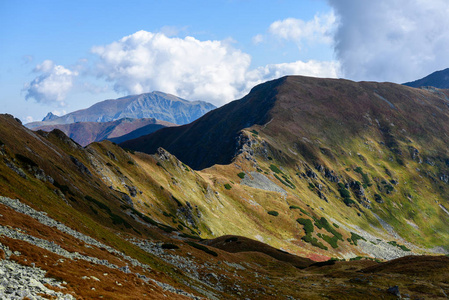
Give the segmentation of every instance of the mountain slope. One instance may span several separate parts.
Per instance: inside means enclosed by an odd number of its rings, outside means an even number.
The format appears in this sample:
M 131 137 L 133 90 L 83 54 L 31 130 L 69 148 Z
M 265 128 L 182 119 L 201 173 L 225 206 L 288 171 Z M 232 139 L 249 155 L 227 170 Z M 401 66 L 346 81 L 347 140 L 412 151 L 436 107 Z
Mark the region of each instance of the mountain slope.
M 331 193 L 335 184 L 321 167 L 309 166 L 303 161 L 297 176 L 288 163 L 281 164 L 282 153 L 268 153 L 272 159 L 252 155 L 250 149 L 258 150 L 265 137 L 261 126 L 255 133 L 244 129 L 241 133 L 252 146 L 245 143 L 243 150 L 230 165 L 213 167 L 197 173 L 162 148 L 152 155 L 124 150 L 108 141 L 93 143 L 83 149 L 58 130 L 47 133 L 28 130 L 11 116 L 0 115 L 0 270 L 3 279 L 0 283 L 0 297 L 29 297 L 135 299 L 183 299 L 203 297 L 210 299 L 246 299 L 315 298 L 356 299 L 363 295 L 370 298 L 393 297 L 387 288 L 398 285 L 394 293 L 407 293 L 413 298 L 428 298 L 443 297 L 448 291 L 447 281 L 448 259 L 444 257 L 412 256 L 379 264 L 374 258 L 390 258 L 436 251 L 414 245 L 433 245 L 447 241 L 443 214 L 436 220 L 432 219 L 439 208 L 433 199 L 422 208 L 422 199 L 413 197 L 416 220 L 411 217 L 423 237 L 430 234 L 437 242 L 406 236 L 413 244 L 406 241 L 393 230 L 402 227 L 415 234 L 418 230 L 392 222 L 389 228 L 382 209 L 393 212 L 410 211 L 406 201 L 398 201 L 397 196 L 402 195 L 402 176 L 383 206 L 372 208 L 384 222 L 377 221 L 369 210 L 343 206 Z M 311 264 L 310 259 L 322 261 L 332 257 L 353 259 L 349 261 L 332 260 Z M 356 178 L 362 174 L 350 170 L 345 176 Z M 431 185 L 430 178 L 422 178 L 424 188 Z M 327 202 L 318 196 L 318 190 L 328 198 Z M 356 256 L 370 256 L 366 260 Z
M 412 87 L 426 87 L 431 86 L 436 88 L 445 89 L 449 89 L 449 68 L 443 70 L 437 71 L 429 75 L 417 80 L 410 82 L 404 83 L 404 85 Z
M 68 124 L 49 125 L 34 127 L 33 130 L 51 131 L 55 129 L 61 130 L 64 133 L 82 146 L 85 146 L 93 142 L 109 139 L 121 137 L 145 126 L 145 130 L 137 132 L 130 136 L 133 137 L 138 137 L 144 134 L 148 134 L 165 127 L 176 126 L 175 124 L 164 121 L 157 120 L 153 118 L 135 119 L 125 118 L 114 121 L 106 122 L 80 122 Z M 127 137 L 123 137 L 119 141 L 126 141 Z
M 209 103 L 201 101 L 189 101 L 172 95 L 159 92 L 153 92 L 144 94 L 128 96 L 113 100 L 106 100 L 95 104 L 89 108 L 73 112 L 60 117 L 48 116 L 41 122 L 34 122 L 26 124 L 29 129 L 40 126 L 62 124 L 67 124 L 79 122 L 106 122 L 113 121 L 124 118 L 132 118 L 136 119 L 143 118 L 152 118 L 177 124 L 184 124 L 189 123 L 216 107 Z
M 435 89 L 423 90 L 390 83 L 362 82 L 343 80 L 310 78 L 297 76 L 283 78 L 259 85 L 247 96 L 211 112 L 191 124 L 161 130 L 153 134 L 123 143 L 123 147 L 150 153 L 162 146 L 192 168 L 214 174 L 213 178 L 232 193 L 240 193 L 248 185 L 258 204 L 266 210 L 276 212 L 278 222 L 295 226 L 291 207 L 307 205 L 323 211 L 326 220 L 340 220 L 337 225 L 351 232 L 351 226 L 363 227 L 372 238 L 382 231 L 398 240 L 373 247 L 362 242 L 365 251 L 377 257 L 384 257 L 392 248 L 379 250 L 386 245 L 407 245 L 403 250 L 414 246 L 427 248 L 442 247 L 434 251 L 448 251 L 449 197 L 449 108 L 448 91 Z M 328 251 L 332 236 L 313 233 L 304 240 Z M 284 200 L 270 201 L 266 191 L 277 192 Z M 339 241 L 331 247 L 340 248 Z M 348 219 L 352 226 L 343 225 Z M 274 225 L 267 230 L 276 231 Z M 244 206 L 249 210 L 255 210 L 250 206 Z M 338 233 L 332 238 L 339 239 Z
M 268 113 L 274 104 L 278 86 L 286 79 L 279 79 L 253 88 L 250 94 L 238 101 L 234 101 L 220 108 L 210 112 L 201 118 L 189 124 L 175 128 L 166 128 L 154 134 L 123 143 L 124 147 L 148 153 L 153 153 L 160 147 L 161 147 L 176 155 L 181 161 L 185 162 L 194 169 L 200 169 L 209 167 L 215 164 L 229 164 L 235 153 L 239 131 L 257 124 L 263 124 L 269 121 L 269 117 Z

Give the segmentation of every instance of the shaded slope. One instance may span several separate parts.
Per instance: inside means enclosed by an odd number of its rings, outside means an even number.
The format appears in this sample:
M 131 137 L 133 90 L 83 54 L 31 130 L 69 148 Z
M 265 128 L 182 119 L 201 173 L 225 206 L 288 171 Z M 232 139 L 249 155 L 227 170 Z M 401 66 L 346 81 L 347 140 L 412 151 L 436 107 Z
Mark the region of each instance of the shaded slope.
M 120 143 L 133 139 L 152 133 L 160 129 L 167 127 L 172 127 L 177 125 L 173 124 L 169 126 L 168 126 L 160 124 L 150 124 L 143 126 L 132 131 L 126 134 L 116 137 L 108 137 L 107 139 L 115 143 Z
M 175 126 L 175 124 L 164 121 L 157 120 L 153 118 L 139 119 L 133 119 L 125 118 L 114 121 L 97 123 L 99 122 L 80 122 L 68 124 L 50 125 L 34 127 L 33 130 L 51 131 L 54 129 L 58 129 L 64 132 L 69 137 L 81 145 L 85 146 L 93 142 L 120 137 L 142 127 L 146 127 L 145 131 L 147 134 L 164 127 Z
M 243 237 L 239 236 L 230 236 L 222 236 L 218 238 L 212 240 L 202 241 L 207 245 L 232 253 L 245 252 L 257 252 L 265 254 L 276 259 L 280 261 L 286 262 L 298 268 L 305 268 L 315 262 L 312 260 L 294 255 L 284 251 L 275 248 L 268 245 L 264 243 Z
M 192 122 L 216 107 L 209 103 L 202 101 L 189 101 L 172 95 L 159 92 L 153 92 L 137 95 L 133 95 L 111 100 L 107 100 L 97 103 L 86 109 L 76 111 L 60 117 L 51 116 L 47 116 L 43 122 L 32 122 L 25 125 L 29 128 L 34 128 L 38 126 L 61 124 L 68 124 L 78 122 L 106 122 L 113 121 L 124 118 L 131 118 L 135 119 L 146 118 L 152 118 L 177 124 L 184 124 Z
M 417 80 L 410 82 L 404 83 L 404 85 L 412 87 L 418 87 L 416 88 L 430 86 L 442 89 L 449 89 L 449 68 L 443 70 L 437 71 L 429 75 Z
M 247 128 L 255 124 L 263 124 L 269 121 L 269 111 L 273 107 L 276 97 L 278 87 L 286 78 L 271 81 L 253 88 L 250 94 L 240 100 L 232 102 L 220 108 L 208 113 L 198 120 L 186 125 L 175 128 L 167 128 L 154 133 L 154 134 L 120 144 L 124 147 L 148 153 L 155 153 L 158 148 L 161 147 L 176 155 L 181 161 L 185 162 L 194 169 L 201 169 L 209 167 L 215 164 L 229 164 L 235 154 L 239 133 L 242 129 Z
M 151 135 L 123 143 L 124 147 L 153 154 L 159 146 L 164 148 L 195 169 L 202 169 L 217 164 L 229 164 L 244 142 L 239 137 L 240 130 L 256 125 L 266 124 L 267 134 L 273 138 L 280 136 L 283 141 L 295 142 L 296 148 L 306 156 L 308 147 L 303 138 L 311 139 L 317 137 L 323 138 L 327 147 L 339 145 L 344 141 L 361 135 L 365 132 L 383 136 L 385 142 L 393 148 L 396 142 L 393 136 L 399 125 L 414 137 L 428 141 L 434 136 L 440 137 L 441 129 L 449 134 L 449 115 L 447 111 L 449 101 L 444 93 L 439 91 L 426 92 L 391 83 L 357 82 L 343 80 L 296 77 L 292 76 L 262 84 L 254 88 L 246 97 L 228 104 L 206 115 L 193 123 L 181 127 L 165 129 Z M 389 124 L 396 124 L 395 129 Z

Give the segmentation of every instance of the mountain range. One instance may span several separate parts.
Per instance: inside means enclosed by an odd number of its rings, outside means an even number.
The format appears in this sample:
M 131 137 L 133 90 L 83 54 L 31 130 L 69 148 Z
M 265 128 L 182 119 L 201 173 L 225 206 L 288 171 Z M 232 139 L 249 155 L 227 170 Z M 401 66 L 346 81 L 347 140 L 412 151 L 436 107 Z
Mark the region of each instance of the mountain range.
M 49 113 L 41 122 L 32 122 L 25 125 L 31 129 L 38 127 L 50 125 L 65 124 L 80 122 L 107 122 L 114 121 L 125 118 L 139 119 L 140 118 L 152 118 L 180 125 L 190 123 L 216 107 L 212 104 L 202 101 L 190 101 L 168 94 L 160 92 L 154 92 L 137 95 L 133 95 L 124 97 L 118 99 L 101 101 L 86 109 L 79 110 L 59 117 Z
M 138 119 L 125 118 L 114 121 L 106 122 L 79 122 L 67 124 L 59 124 L 34 127 L 33 130 L 41 130 L 49 132 L 55 129 L 61 130 L 63 132 L 69 137 L 78 143 L 82 146 L 85 146 L 93 142 L 99 141 L 107 139 L 117 142 L 121 142 L 148 134 L 165 127 L 176 126 L 178 125 L 169 122 L 157 120 L 153 118 L 144 118 Z
M 449 149 L 449 90 L 419 89 L 397 84 L 288 76 L 258 85 L 246 97 L 209 112 L 190 124 L 166 128 L 116 145 L 109 141 L 93 142 L 83 148 L 58 129 L 49 132 L 28 130 L 10 115 L 0 115 L 0 272 L 5 280 L 0 281 L 0 294 L 31 298 L 37 295 L 60 298 L 157 299 L 255 299 L 330 298 L 334 299 L 385 298 L 442 298 L 449 294 L 447 275 L 449 271 Z

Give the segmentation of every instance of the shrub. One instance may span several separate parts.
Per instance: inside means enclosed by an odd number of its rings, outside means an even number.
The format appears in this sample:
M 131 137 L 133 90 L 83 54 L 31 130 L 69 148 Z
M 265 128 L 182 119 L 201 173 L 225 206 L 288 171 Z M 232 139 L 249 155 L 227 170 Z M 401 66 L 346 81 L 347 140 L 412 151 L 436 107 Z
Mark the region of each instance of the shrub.
M 226 183 L 225 185 L 224 183 L 224 187 L 228 190 L 230 190 L 232 188 L 230 184 Z
M 293 189 L 297 188 L 295 187 L 296 186 L 292 184 L 294 183 L 291 183 L 287 178 L 287 181 L 286 181 L 281 178 L 276 174 L 273 175 L 283 184 Z M 283 176 L 284 178 L 286 177 L 284 176 Z
M 270 169 L 274 172 L 278 174 L 281 174 L 282 172 L 278 167 L 273 164 L 271 164 L 270 167 Z
M 280 214 L 276 211 L 268 211 L 268 214 L 273 216 L 277 216 Z
M 327 220 L 327 219 L 323 217 L 320 219 L 319 220 L 314 218 L 315 222 L 315 226 L 319 228 L 319 229 L 323 228 L 330 233 L 332 233 L 337 240 L 342 240 L 343 242 L 342 234 L 335 230 L 330 224 Z
M 34 161 L 27 157 L 20 154 L 16 154 L 15 156 L 17 160 L 18 159 L 21 162 L 27 165 L 29 165 L 33 167 L 38 167 L 37 163 L 34 162 Z
M 300 207 L 295 205 L 291 205 L 290 207 L 289 205 L 289 209 L 302 209 Z
M 394 246 L 395 246 L 403 250 L 404 251 L 412 251 L 404 245 L 399 244 L 395 241 L 391 241 L 387 243 Z
M 331 237 L 326 235 L 322 235 L 321 238 L 326 241 L 330 246 L 331 244 L 331 247 L 335 249 L 336 248 L 338 248 L 338 237 L 336 236 Z
M 245 176 L 245 173 L 243 172 L 241 172 L 237 174 L 242 180 Z
M 135 163 L 133 161 L 129 160 L 126 162 L 131 165 L 135 165 Z
M 343 201 L 347 206 L 350 206 L 355 204 L 355 201 L 351 200 L 353 199 L 348 198 L 344 198 Z
M 351 236 L 348 240 L 352 241 L 354 245 L 358 246 L 357 245 L 357 241 L 359 240 L 363 240 L 365 241 L 367 240 L 363 237 L 353 232 L 351 232 Z
M 296 220 L 299 224 L 303 225 L 306 235 L 309 235 L 313 233 L 314 229 L 314 227 L 312 221 L 309 219 L 299 218 Z
M 258 131 L 254 130 L 249 131 L 255 135 L 258 135 L 259 134 Z
M 187 244 L 195 248 L 203 251 L 209 254 L 214 256 L 218 256 L 218 254 L 214 251 L 211 250 L 205 246 L 200 244 L 198 244 L 194 242 L 189 242 L 188 240 Z
M 171 249 L 179 249 L 179 246 L 172 244 L 168 243 L 166 244 L 162 244 L 161 248 L 164 249 L 170 250 Z
M 320 248 L 324 250 L 328 250 L 328 247 L 325 246 L 319 241 L 314 237 L 313 237 L 310 235 L 305 235 L 307 236 L 303 236 L 301 239 L 306 242 L 311 244 L 313 246 Z
M 347 190 L 347 189 L 343 187 L 344 188 L 340 188 L 339 191 L 342 198 L 350 198 L 351 195 L 350 194 L 349 190 Z

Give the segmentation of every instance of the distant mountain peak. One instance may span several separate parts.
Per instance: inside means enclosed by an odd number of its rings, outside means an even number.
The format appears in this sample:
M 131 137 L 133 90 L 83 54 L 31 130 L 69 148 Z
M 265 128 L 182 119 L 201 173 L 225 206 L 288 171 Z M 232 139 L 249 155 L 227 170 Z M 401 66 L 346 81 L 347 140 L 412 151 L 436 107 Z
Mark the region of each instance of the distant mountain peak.
M 31 129 L 36 127 L 48 125 L 67 124 L 79 122 L 110 122 L 125 118 L 133 119 L 152 118 L 180 125 L 189 123 L 197 119 L 211 110 L 216 108 L 213 104 L 202 101 L 189 101 L 176 96 L 164 93 L 159 91 L 154 92 L 128 96 L 115 99 L 105 100 L 97 103 L 86 109 L 79 110 L 59 117 L 51 113 L 44 118 L 42 122 L 32 122 L 25 125 Z
M 410 82 L 404 83 L 403 85 L 420 88 L 418 87 L 421 87 L 430 86 L 442 89 L 449 89 L 449 68 L 446 68 L 446 69 L 434 72 L 431 74 L 427 76 L 417 80 Z
M 49 112 L 42 120 L 43 122 L 48 121 L 50 121 L 58 118 L 59 117 L 51 112 Z

